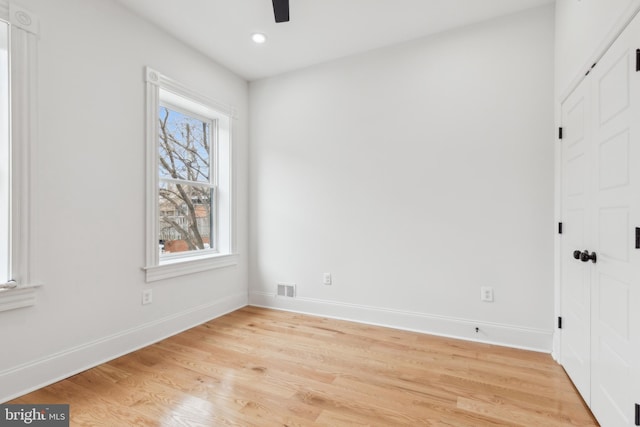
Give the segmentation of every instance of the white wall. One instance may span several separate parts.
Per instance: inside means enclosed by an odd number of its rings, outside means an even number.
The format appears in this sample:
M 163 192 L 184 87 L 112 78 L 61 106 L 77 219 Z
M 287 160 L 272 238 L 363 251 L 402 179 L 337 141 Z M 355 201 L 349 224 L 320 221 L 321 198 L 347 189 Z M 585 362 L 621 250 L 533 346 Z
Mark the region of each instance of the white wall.
M 553 322 L 553 5 L 450 32 L 250 84 L 250 299 L 251 303 L 550 351 Z M 277 282 L 297 284 L 298 297 L 294 300 L 273 297 Z M 480 286 L 494 286 L 495 303 L 480 302 Z M 322 272 L 333 273 L 333 286 L 322 285 Z
M 584 74 L 612 40 L 622 29 L 622 25 L 629 22 L 632 13 L 640 8 L 640 0 L 556 0 L 556 58 L 556 89 L 557 97 L 564 95 L 576 78 Z
M 35 306 L 0 313 L 0 401 L 140 346 L 243 305 L 247 303 L 247 190 L 248 86 L 246 82 L 133 15 L 114 2 L 99 0 L 21 0 L 19 4 L 40 17 L 39 66 L 39 138 L 33 154 L 34 226 L 37 243 L 33 276 L 44 283 Z M 237 240 L 241 261 L 238 266 L 153 283 L 153 304 L 142 307 L 141 292 L 146 286 L 142 269 L 145 261 L 145 189 L 144 66 L 149 66 L 216 100 L 237 107 L 238 113 L 234 137 L 237 172 Z

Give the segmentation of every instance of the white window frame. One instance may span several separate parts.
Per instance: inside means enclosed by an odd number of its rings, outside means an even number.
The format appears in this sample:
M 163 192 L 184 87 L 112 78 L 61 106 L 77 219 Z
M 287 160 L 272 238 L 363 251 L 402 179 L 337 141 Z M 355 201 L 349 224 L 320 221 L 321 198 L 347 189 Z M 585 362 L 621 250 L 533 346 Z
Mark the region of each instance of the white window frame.
M 0 19 L 9 23 L 10 122 L 10 189 L 9 202 L 10 206 L 9 247 L 9 278 L 0 278 L 0 311 L 4 311 L 34 305 L 36 301 L 36 288 L 41 285 L 31 278 L 32 250 L 34 246 L 31 218 L 34 207 L 30 177 L 32 161 L 31 157 L 37 134 L 37 49 L 39 29 L 38 17 L 29 11 L 4 0 L 0 0 Z
M 235 252 L 234 231 L 235 210 L 233 196 L 233 157 L 232 130 L 236 114 L 235 109 L 210 99 L 161 74 L 157 71 L 147 67 L 145 71 L 146 89 L 146 128 L 147 150 L 146 162 L 147 184 L 146 210 L 147 214 L 146 239 L 146 281 L 150 282 L 238 264 L 238 256 Z M 212 233 L 216 241 L 210 250 L 160 256 L 158 245 L 159 212 L 158 207 L 160 178 L 159 173 L 159 145 L 158 118 L 159 108 L 163 106 L 176 107 L 179 111 L 212 121 L 216 132 L 215 140 L 216 152 L 211 154 L 216 163 L 209 166 L 211 173 L 216 175 L 211 182 L 215 185 L 214 216 L 214 226 Z

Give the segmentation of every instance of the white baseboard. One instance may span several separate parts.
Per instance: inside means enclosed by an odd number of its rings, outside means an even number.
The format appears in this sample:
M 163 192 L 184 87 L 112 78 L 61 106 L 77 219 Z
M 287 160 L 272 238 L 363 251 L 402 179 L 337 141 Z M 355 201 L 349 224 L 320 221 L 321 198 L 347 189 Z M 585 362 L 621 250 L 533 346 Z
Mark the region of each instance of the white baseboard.
M 552 344 L 552 349 L 551 354 L 553 358 L 556 362 L 560 363 L 560 336 L 559 332 L 555 331 L 554 331 L 553 335 Z
M 277 297 L 272 293 L 252 291 L 249 295 L 249 305 L 296 312 L 405 330 L 478 342 L 536 351 L 538 352 L 551 353 L 553 336 L 552 330 L 539 329 L 450 317 L 352 304 L 308 298 L 295 298 Z M 479 333 L 474 329 L 479 327 Z
M 204 304 L 142 325 L 74 347 L 52 355 L 0 372 L 0 402 L 5 402 L 116 358 L 149 345 L 247 305 L 247 294 L 243 293 L 223 298 L 211 303 Z

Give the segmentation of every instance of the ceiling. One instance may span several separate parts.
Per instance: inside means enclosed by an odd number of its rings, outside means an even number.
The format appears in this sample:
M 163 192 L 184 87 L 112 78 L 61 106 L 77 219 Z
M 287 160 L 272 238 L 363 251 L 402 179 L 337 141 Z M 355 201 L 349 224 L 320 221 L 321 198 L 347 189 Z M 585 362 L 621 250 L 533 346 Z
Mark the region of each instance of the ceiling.
M 248 80 L 254 80 L 417 38 L 548 3 L 555 0 L 290 0 L 291 22 L 275 24 L 271 0 L 116 0 L 129 9 Z M 268 38 L 265 44 L 257 45 L 250 39 L 254 32 L 263 32 Z

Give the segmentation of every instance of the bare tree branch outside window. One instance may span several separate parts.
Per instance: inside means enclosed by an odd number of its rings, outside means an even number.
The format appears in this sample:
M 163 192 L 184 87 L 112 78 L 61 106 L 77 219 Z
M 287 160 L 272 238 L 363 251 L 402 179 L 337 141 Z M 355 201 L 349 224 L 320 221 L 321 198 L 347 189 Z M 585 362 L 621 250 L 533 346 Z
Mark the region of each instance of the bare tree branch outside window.
M 163 252 L 180 252 L 207 249 L 212 246 L 212 202 L 215 190 L 211 182 L 211 123 L 162 106 L 159 111 L 159 176 L 160 180 L 159 195 L 159 243 Z

